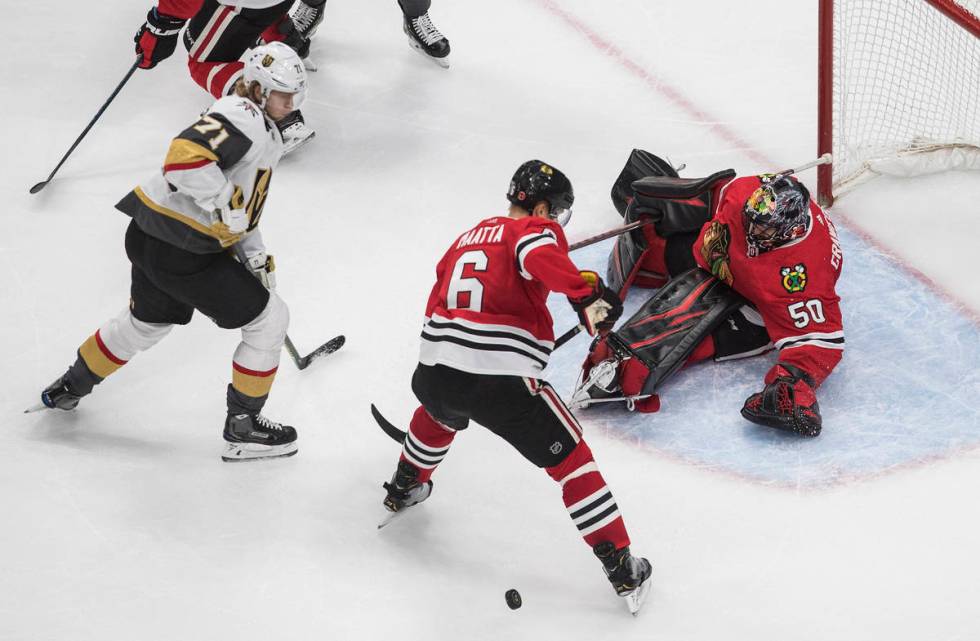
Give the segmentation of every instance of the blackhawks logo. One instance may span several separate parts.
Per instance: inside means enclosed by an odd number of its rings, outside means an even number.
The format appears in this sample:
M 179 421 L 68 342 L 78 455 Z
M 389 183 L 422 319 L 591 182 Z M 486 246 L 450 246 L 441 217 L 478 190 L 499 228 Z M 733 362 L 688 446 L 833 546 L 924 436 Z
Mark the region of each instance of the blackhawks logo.
M 730 286 L 733 282 L 733 278 L 730 267 L 728 250 L 730 242 L 730 236 L 728 227 L 714 220 L 704 233 L 701 251 L 702 258 L 709 267 L 712 274 Z
M 805 288 L 807 282 L 806 269 L 804 264 L 800 263 L 791 268 L 789 267 L 782 267 L 780 271 L 782 285 L 787 292 L 792 293 L 802 292 Z

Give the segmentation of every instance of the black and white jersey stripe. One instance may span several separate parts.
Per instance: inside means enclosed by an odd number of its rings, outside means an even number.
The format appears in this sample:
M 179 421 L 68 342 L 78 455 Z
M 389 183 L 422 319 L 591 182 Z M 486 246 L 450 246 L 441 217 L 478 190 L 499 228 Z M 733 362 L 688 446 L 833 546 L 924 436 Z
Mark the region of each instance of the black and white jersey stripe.
M 417 467 L 424 469 L 432 469 L 439 465 L 445 457 L 448 452 L 450 446 L 448 445 L 442 448 L 434 448 L 423 445 L 415 435 L 409 430 L 403 444 L 403 454 L 407 460 Z
M 604 486 L 587 497 L 571 505 L 567 508 L 572 519 L 582 536 L 586 536 L 600 529 L 621 516 L 614 498 L 607 486 Z
M 544 341 L 536 338 L 529 332 L 512 326 L 478 323 L 457 318 L 452 320 L 435 314 L 427 320 L 421 334 L 420 362 L 427 365 L 443 364 L 473 373 L 502 374 L 536 377 L 546 366 L 554 345 L 553 341 Z
M 550 244 L 557 245 L 557 241 L 553 230 L 544 229 L 521 237 L 515 244 L 515 254 L 519 271 L 523 278 L 530 280 L 534 277 L 525 269 L 524 262 L 529 253 L 535 249 Z
M 812 346 L 830 349 L 843 350 L 845 341 L 843 331 L 836 331 L 834 332 L 813 332 L 801 335 L 783 338 L 775 343 L 775 347 L 779 350 L 805 346 Z

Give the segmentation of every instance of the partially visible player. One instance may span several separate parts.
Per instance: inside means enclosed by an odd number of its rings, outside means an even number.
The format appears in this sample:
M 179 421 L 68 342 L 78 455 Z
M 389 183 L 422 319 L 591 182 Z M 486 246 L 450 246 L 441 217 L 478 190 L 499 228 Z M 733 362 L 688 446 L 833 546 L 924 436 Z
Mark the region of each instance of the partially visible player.
M 438 263 L 435 282 L 426 307 L 419 362 L 411 385 L 421 404 L 413 416 L 397 468 L 387 488 L 384 506 L 394 514 L 429 498 L 432 487 L 431 475 L 446 455 L 457 433 L 475 421 L 510 443 L 531 463 L 544 469 L 562 488 L 564 502 L 579 532 L 603 562 L 608 578 L 619 595 L 627 597 L 631 608 L 638 607 L 651 573 L 650 563 L 629 553 L 630 540 L 617 506 L 582 435 L 581 427 L 553 388 L 540 377 L 554 345 L 552 320 L 545 302 L 550 291 L 565 293 L 590 335 L 609 330 L 622 311 L 621 302 L 594 272 L 580 272 L 568 257 L 568 245 L 559 222 L 570 216 L 574 190 L 565 175 L 550 165 L 534 159 L 523 164 L 514 175 L 507 196 L 511 204 L 508 215 L 488 218 L 461 234 Z
M 202 87 L 217 99 L 233 93 L 244 72 L 243 54 L 261 41 L 266 43 L 281 41 L 295 49 L 301 58 L 307 58 L 310 42 L 297 29 L 288 13 L 294 0 L 158 0 L 157 5 L 150 10 L 144 23 L 135 34 L 136 52 L 140 57 L 140 67 L 149 69 L 173 54 L 181 30 L 186 23 L 183 40 L 188 53 L 188 65 L 191 76 Z M 289 153 L 312 139 L 316 132 L 307 126 L 300 110 L 296 109 L 276 122 L 284 139 L 284 153 Z
M 592 399 L 621 395 L 643 411 L 655 411 L 660 407 L 656 389 L 682 365 L 711 357 L 721 361 L 755 355 L 773 348 L 779 350 L 778 360 L 764 377 L 764 390 L 749 397 L 740 413 L 750 421 L 812 438 L 821 432 L 822 422 L 815 391 L 841 360 L 844 344 L 842 318 L 835 286 L 842 267 L 843 257 L 834 225 L 795 177 L 749 176 L 732 179 L 734 172 L 721 172 L 700 182 L 667 173 L 667 179 L 646 179 L 632 184 L 638 190 L 627 218 L 639 211 L 658 222 L 648 227 L 645 237 L 622 238 L 610 259 L 610 281 L 625 288 L 645 271 L 651 281 L 664 272 L 669 279 L 658 293 L 610 337 L 594 345 L 584 367 L 584 379 L 594 379 L 576 398 L 585 406 Z M 695 197 L 669 199 L 644 197 L 644 189 L 656 192 L 701 192 Z M 698 218 L 698 209 L 711 219 Z
M 398 0 L 403 16 L 403 29 L 408 38 L 409 45 L 423 55 L 445 68 L 449 67 L 450 46 L 448 41 L 435 26 L 428 12 L 431 5 L 431 0 Z M 307 39 L 311 39 L 324 18 L 326 0 L 297 0 L 291 14 L 294 23 L 300 34 Z
M 80 347 L 70 369 L 41 393 L 42 407 L 71 410 L 102 381 L 139 353 L 155 345 L 177 325 L 188 324 L 196 308 L 226 330 L 240 328 L 242 337 L 232 359 L 232 382 L 227 386 L 223 460 L 230 461 L 288 456 L 297 452 L 295 428 L 272 421 L 261 414 L 276 373 L 289 319 L 288 308 L 274 290 L 274 267 L 258 229 L 273 173 L 284 150 L 276 122 L 298 106 L 295 101 L 305 92 L 305 70 L 296 52 L 279 42 L 255 48 L 248 57 L 235 95 L 222 98 L 172 141 L 162 169 L 123 198 L 116 207 L 133 218 L 126 232 L 125 248 L 132 265 L 129 307 L 97 329 Z

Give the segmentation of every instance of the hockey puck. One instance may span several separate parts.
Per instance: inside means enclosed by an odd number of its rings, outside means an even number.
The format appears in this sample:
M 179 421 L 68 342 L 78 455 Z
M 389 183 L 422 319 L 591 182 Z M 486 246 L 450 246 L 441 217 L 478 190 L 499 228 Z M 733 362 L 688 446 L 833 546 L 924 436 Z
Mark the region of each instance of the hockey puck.
M 522 599 L 520 593 L 515 589 L 510 589 L 505 592 L 505 601 L 510 609 L 515 610 L 522 606 Z

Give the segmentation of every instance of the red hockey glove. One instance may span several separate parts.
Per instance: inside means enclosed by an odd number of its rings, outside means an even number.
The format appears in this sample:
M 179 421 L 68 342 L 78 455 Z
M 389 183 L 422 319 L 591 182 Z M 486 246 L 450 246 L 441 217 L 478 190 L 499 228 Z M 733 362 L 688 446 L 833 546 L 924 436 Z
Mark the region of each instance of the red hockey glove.
M 159 14 L 156 7 L 148 12 L 146 21 L 137 32 L 134 38 L 136 52 L 141 58 L 139 62 L 139 68 L 149 69 L 173 54 L 177 44 L 179 32 L 187 20 Z
M 747 399 L 741 411 L 742 416 L 751 422 L 778 429 L 792 432 L 805 437 L 816 437 L 821 433 L 822 421 L 810 376 L 795 366 L 781 363 L 776 365 L 766 376 L 766 386 L 762 392 L 754 394 Z
M 622 303 L 617 294 L 607 288 L 597 273 L 592 271 L 581 271 L 581 275 L 592 288 L 592 292 L 584 297 L 568 300 L 579 316 L 580 322 L 589 334 L 604 333 L 611 331 L 615 323 L 623 313 Z

